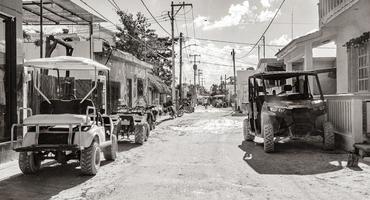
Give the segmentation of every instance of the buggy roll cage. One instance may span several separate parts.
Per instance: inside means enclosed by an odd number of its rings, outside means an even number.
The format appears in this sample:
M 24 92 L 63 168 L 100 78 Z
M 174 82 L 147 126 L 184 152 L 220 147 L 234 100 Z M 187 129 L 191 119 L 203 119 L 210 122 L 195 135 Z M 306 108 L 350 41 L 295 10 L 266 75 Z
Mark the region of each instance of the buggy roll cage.
M 264 96 L 268 95 L 267 94 L 266 89 L 265 80 L 287 80 L 287 79 L 296 77 L 303 76 L 308 80 L 308 76 L 315 77 L 317 86 L 318 86 L 319 91 L 320 95 L 320 99 L 323 100 L 324 98 L 322 91 L 321 85 L 319 80 L 317 72 L 313 71 L 308 71 L 288 72 L 284 71 L 280 72 L 266 72 L 258 73 L 253 75 L 248 78 L 248 84 L 253 83 L 253 87 L 249 87 L 249 95 L 248 100 L 252 100 L 250 99 L 256 97 L 258 92 L 259 92 L 257 86 L 259 87 L 257 81 L 257 79 L 261 80 L 263 89 Z
M 101 64 L 90 59 L 80 57 L 62 56 L 57 57 L 45 58 L 35 59 L 29 60 L 24 62 L 24 65 L 28 65 L 36 71 L 36 68 L 43 69 L 56 70 L 58 75 L 58 82 L 59 80 L 59 70 L 84 70 L 89 71 L 94 70 L 94 86 L 85 96 L 79 103 L 83 103 L 91 94 L 97 87 L 97 70 L 105 71 L 109 71 L 110 69 L 104 65 Z M 44 99 L 46 101 L 51 104 L 50 100 L 46 96 L 37 86 L 35 81 L 33 81 L 33 86 L 36 90 Z

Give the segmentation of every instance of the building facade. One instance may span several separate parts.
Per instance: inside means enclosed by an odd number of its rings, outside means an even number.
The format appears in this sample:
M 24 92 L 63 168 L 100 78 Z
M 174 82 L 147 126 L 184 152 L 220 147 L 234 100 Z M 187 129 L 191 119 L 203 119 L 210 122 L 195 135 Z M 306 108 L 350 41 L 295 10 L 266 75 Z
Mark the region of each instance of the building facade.
M 369 48 L 370 14 L 370 1 L 366 0 L 320 0 L 318 5 L 319 19 L 319 30 L 317 31 L 293 40 L 276 54 L 279 60 L 283 60 L 288 70 L 293 68 L 293 63 L 303 59 L 303 65 L 296 70 L 316 70 L 324 72 L 322 76 L 331 76 L 335 81 L 335 92 L 331 95 L 326 95 L 328 107 L 328 119 L 333 123 L 336 133 L 336 141 L 338 146 L 347 150 L 351 150 L 354 143 L 361 143 L 366 141 L 370 141 L 369 137 L 370 129 L 370 85 L 369 77 L 370 73 L 369 68 L 370 52 Z M 327 66 L 325 69 L 319 69 L 315 62 L 313 55 L 313 50 L 330 42 L 334 42 L 336 55 L 333 68 Z M 333 83 L 332 81 L 321 85 Z
M 23 54 L 22 49 L 23 42 L 22 25 L 22 1 L 18 0 L 6 1 L 0 1 L 0 164 L 16 157 L 18 155 L 11 150 L 10 146 L 11 130 L 10 132 L 11 125 L 17 121 L 17 108 L 23 107 L 22 83 L 23 77 Z

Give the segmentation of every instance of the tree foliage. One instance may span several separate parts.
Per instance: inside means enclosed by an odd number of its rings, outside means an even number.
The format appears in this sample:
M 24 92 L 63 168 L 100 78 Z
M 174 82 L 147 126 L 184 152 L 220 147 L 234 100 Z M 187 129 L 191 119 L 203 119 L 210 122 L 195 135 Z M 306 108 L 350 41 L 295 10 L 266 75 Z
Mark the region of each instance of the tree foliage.
M 172 81 L 172 74 L 170 69 L 172 66 L 170 59 L 172 55 L 171 46 L 171 38 L 167 37 L 160 37 L 156 34 L 155 30 L 150 28 L 151 26 L 147 19 L 143 14 L 139 12 L 135 15 L 122 11 L 117 12 L 120 18 L 120 22 L 122 23 L 123 27 L 119 28 L 119 31 L 116 35 L 118 39 L 116 43 L 116 47 L 121 50 L 130 53 L 139 59 L 154 65 L 153 73 L 161 78 L 167 85 L 171 85 Z

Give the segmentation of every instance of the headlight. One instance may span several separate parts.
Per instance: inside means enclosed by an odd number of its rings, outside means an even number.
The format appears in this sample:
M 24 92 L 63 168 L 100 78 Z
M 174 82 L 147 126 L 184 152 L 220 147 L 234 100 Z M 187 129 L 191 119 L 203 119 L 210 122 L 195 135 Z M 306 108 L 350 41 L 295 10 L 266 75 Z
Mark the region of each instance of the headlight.
M 322 106 L 317 106 L 313 108 L 315 111 L 321 111 L 325 110 L 325 105 L 320 105 Z
M 285 110 L 285 108 L 270 107 L 269 107 L 268 106 L 269 111 L 274 112 L 284 112 Z

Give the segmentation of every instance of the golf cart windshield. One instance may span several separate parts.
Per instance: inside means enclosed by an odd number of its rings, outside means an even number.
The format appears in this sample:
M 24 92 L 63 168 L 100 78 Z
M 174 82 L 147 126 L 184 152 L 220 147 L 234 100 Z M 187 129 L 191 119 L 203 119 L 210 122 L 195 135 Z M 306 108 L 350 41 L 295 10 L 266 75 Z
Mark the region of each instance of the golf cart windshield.
M 319 83 L 317 79 L 317 75 L 312 73 L 295 73 L 287 74 L 289 73 L 273 74 L 272 73 L 259 76 L 255 76 L 252 80 L 250 78 L 250 83 L 253 87 L 255 92 L 254 94 L 257 96 L 265 95 L 268 98 L 277 98 L 285 100 L 294 100 L 309 99 L 313 99 L 315 95 L 319 95 L 322 99 L 322 94 L 321 89 Z

